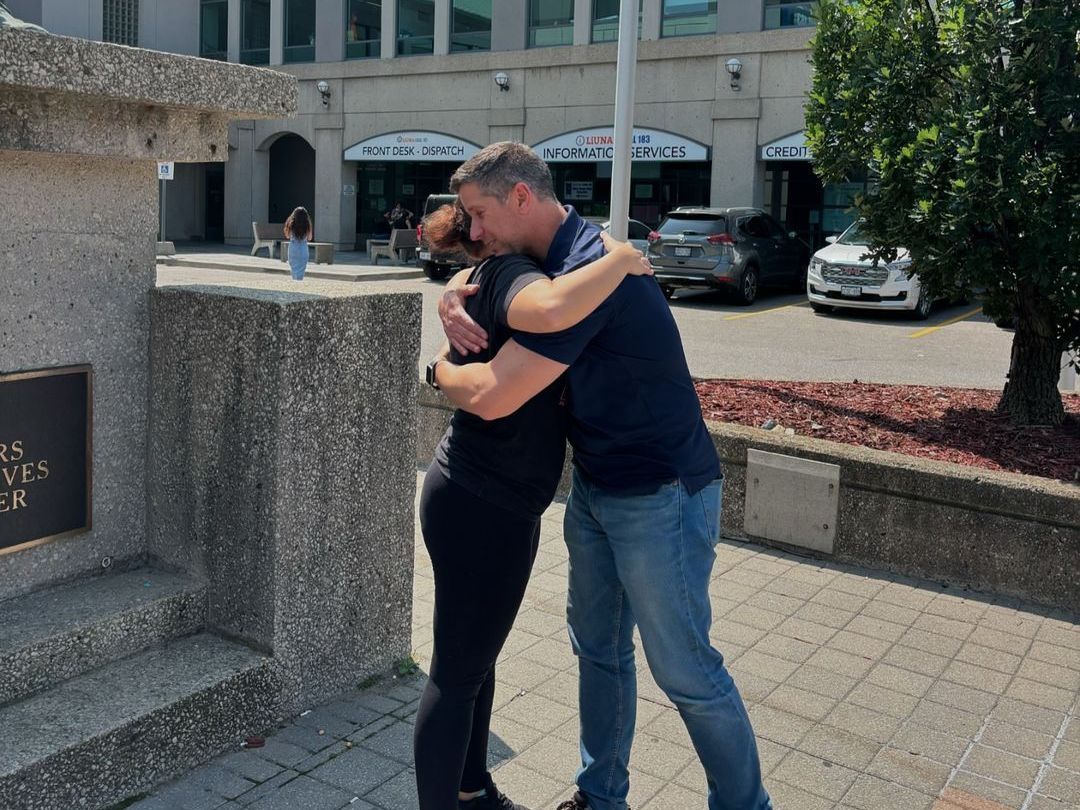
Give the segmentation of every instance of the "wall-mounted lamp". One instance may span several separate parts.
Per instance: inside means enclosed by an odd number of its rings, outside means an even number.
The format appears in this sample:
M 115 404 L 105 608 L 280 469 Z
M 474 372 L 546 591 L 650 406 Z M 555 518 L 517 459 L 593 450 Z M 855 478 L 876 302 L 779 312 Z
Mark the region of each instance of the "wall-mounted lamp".
M 507 73 L 500 71 L 493 76 L 494 81 L 498 86 L 501 91 L 509 91 L 510 87 L 510 78 Z
M 329 103 L 330 93 L 330 87 L 327 81 L 321 79 L 316 85 L 317 89 L 320 93 L 323 106 L 327 107 Z
M 732 89 L 736 91 L 740 90 L 740 86 L 739 81 L 741 77 L 741 72 L 743 65 L 739 59 L 733 57 L 726 62 L 726 68 L 731 78 L 730 85 Z

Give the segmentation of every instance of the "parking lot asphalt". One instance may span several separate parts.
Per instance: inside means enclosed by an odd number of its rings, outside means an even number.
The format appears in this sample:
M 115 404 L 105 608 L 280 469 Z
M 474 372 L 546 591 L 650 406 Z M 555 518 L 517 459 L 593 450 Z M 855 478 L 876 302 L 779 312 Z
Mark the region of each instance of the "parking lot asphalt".
M 765 291 L 754 305 L 743 308 L 721 293 L 681 291 L 670 301 L 671 310 L 680 329 L 691 373 L 698 378 L 734 378 L 821 381 L 852 381 L 1001 389 L 1009 364 L 1012 333 L 999 329 L 979 312 L 978 301 L 956 306 L 938 306 L 927 321 L 914 321 L 903 314 L 850 311 L 825 315 L 813 313 L 802 295 Z M 424 303 L 421 350 L 418 366 L 421 370 L 443 342 L 436 306 L 445 284 L 423 279 L 357 282 L 369 290 L 421 293 Z M 243 286 L 293 284 L 264 275 L 214 269 L 159 267 L 159 284 L 223 284 Z M 308 279 L 301 283 L 304 292 L 315 292 L 332 281 Z
M 959 306 L 939 306 L 927 321 L 916 321 L 898 313 L 839 312 L 829 315 L 813 313 L 803 295 L 765 292 L 753 306 L 742 307 L 721 293 L 681 291 L 669 303 L 680 330 L 691 374 L 700 378 L 737 378 L 819 381 L 860 381 L 899 384 L 918 384 L 997 389 L 1003 387 L 1009 364 L 1012 333 L 998 328 L 980 312 L 977 301 Z M 394 282 L 392 286 L 422 292 L 425 301 L 422 349 L 422 365 L 443 342 L 436 308 L 443 284 L 424 280 Z

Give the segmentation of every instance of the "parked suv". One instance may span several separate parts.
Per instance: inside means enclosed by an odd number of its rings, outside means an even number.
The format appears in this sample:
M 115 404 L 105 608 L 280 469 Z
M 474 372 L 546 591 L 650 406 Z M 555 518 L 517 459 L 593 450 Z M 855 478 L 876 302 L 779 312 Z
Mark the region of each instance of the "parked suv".
M 695 287 L 732 290 L 741 304 L 749 304 L 756 300 L 760 285 L 784 285 L 804 290 L 809 247 L 762 210 L 748 207 L 726 208 L 680 207 L 669 212 L 649 238 L 648 259 L 664 294 L 670 298 L 676 288 Z
M 465 253 L 459 251 L 450 253 L 435 252 L 424 242 L 422 220 L 417 229 L 417 236 L 419 247 L 418 256 L 422 269 L 427 277 L 434 280 L 443 280 L 453 273 L 469 265 L 470 261 Z M 434 194 L 428 196 L 425 202 L 423 214 L 424 217 L 444 205 L 454 205 L 457 201 L 457 194 Z
M 923 320 L 929 317 L 934 300 L 925 293 L 912 269 L 911 257 L 902 247 L 893 262 L 887 264 L 877 262 L 867 255 L 870 248 L 868 240 L 862 235 L 858 221 L 847 228 L 839 237 L 827 237 L 828 245 L 814 254 L 809 264 L 806 289 L 811 307 L 817 312 L 830 312 L 834 307 L 847 308 L 906 311 L 916 319 Z

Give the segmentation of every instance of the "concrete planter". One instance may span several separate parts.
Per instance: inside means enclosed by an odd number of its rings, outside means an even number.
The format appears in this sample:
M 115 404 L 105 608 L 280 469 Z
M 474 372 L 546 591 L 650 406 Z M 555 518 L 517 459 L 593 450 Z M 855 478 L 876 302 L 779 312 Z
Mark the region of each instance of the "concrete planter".
M 748 539 L 840 562 L 849 562 L 1035 601 L 1074 612 L 1080 611 L 1080 486 L 1030 476 L 997 472 L 803 437 L 778 436 L 758 429 L 729 424 L 708 423 L 725 471 L 723 534 L 729 538 Z M 831 551 L 814 550 L 747 531 L 746 508 L 748 450 L 762 451 L 788 459 L 801 459 L 838 468 L 837 518 L 831 532 Z M 452 411 L 441 396 L 423 387 L 420 393 L 418 463 L 427 465 Z M 770 509 L 800 515 L 808 513 L 801 489 L 771 501 Z M 566 493 L 568 484 L 565 474 L 559 492 Z

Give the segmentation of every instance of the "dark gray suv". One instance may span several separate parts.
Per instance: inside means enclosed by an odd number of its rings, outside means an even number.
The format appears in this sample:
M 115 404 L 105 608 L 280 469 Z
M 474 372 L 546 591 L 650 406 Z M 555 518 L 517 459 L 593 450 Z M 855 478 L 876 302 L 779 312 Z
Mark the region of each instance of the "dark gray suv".
M 751 304 L 757 297 L 760 286 L 782 285 L 800 290 L 804 289 L 810 251 L 808 246 L 762 210 L 748 207 L 726 208 L 682 207 L 670 211 L 649 238 L 648 260 L 665 295 L 670 297 L 677 288 L 692 287 L 731 290 L 741 304 Z

